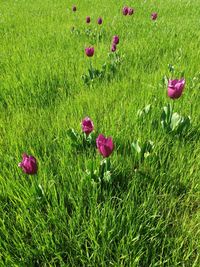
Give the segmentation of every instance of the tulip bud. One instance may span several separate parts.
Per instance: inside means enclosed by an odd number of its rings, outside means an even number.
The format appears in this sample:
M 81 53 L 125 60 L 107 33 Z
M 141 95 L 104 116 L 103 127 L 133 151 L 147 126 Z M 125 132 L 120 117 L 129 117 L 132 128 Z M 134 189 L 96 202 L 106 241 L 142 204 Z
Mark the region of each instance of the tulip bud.
M 99 153 L 105 158 L 110 156 L 114 149 L 114 145 L 113 141 L 111 137 L 106 138 L 104 135 L 101 134 L 97 137 L 96 142 L 96 143 Z
M 37 173 L 38 168 L 36 158 L 32 156 L 28 156 L 25 152 L 22 156 L 22 162 L 17 165 L 25 172 L 23 173 L 26 173 L 32 175 Z
M 182 94 L 185 84 L 185 79 L 179 79 L 181 80 L 176 79 L 174 80 L 169 80 L 168 83 L 168 96 L 173 99 L 178 99 Z
M 132 8 L 128 8 L 128 15 L 133 15 L 134 11 L 134 9 Z
M 101 25 L 103 21 L 101 17 L 99 17 L 97 21 L 98 24 Z
M 90 23 L 91 20 L 89 16 L 87 16 L 86 19 L 86 23 Z
M 128 13 L 129 8 L 126 6 L 124 8 L 123 6 L 122 12 L 124 16 L 125 14 L 125 17 Z
M 113 43 L 111 49 L 112 52 L 115 52 L 117 48 L 116 44 Z
M 94 47 L 87 47 L 89 48 L 85 48 L 85 53 L 88 57 L 92 57 L 94 54 Z
M 77 10 L 76 6 L 73 6 L 72 9 L 73 12 L 76 12 Z
M 117 44 L 115 45 L 119 44 L 119 38 L 116 34 L 114 37 L 113 35 L 113 44 Z
M 156 12 L 155 12 L 151 14 L 151 18 L 152 20 L 156 20 L 158 15 L 157 14 Z
M 87 135 L 89 135 L 94 129 L 93 121 L 88 117 L 85 117 L 82 121 L 81 125 L 82 127 L 82 131 Z

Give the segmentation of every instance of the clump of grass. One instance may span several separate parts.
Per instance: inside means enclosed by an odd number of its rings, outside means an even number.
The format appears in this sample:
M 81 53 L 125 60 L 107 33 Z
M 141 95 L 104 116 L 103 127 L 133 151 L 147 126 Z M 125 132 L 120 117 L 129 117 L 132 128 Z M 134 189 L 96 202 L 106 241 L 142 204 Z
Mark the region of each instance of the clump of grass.
M 198 0 L 187 4 L 187 8 L 183 8 L 182 1 L 161 1 L 153 5 L 147 1 L 135 3 L 135 14 L 127 19 L 121 15 L 121 4 L 115 1 L 94 0 L 95 9 L 82 1 L 77 2 L 77 14 L 71 14 L 71 7 L 66 9 L 66 1 L 52 1 L 16 1 L 12 4 L 8 1 L 1 2 L 0 28 L 1 44 L 0 136 L 0 266 L 163 266 L 199 266 L 199 179 L 200 173 L 199 142 L 199 62 L 198 57 L 199 15 Z M 88 115 L 93 119 L 96 132 L 102 132 L 112 137 L 117 147 L 111 157 L 112 163 L 113 179 L 112 183 L 96 183 L 88 175 L 86 171 L 92 156 L 94 165 L 98 167 L 101 157 L 95 151 L 84 153 L 83 149 L 74 149 L 67 135 L 67 129 L 72 128 L 79 133 L 81 119 Z M 163 130 L 160 121 L 162 110 L 170 101 L 165 96 L 166 87 L 162 80 L 168 73 L 168 65 L 185 72 L 186 86 L 183 96 L 176 104 L 176 113 L 191 117 L 192 125 L 183 136 L 172 135 Z M 91 39 L 95 46 L 95 54 L 92 64 L 98 71 L 107 60 L 111 37 L 117 33 L 120 37 L 119 53 L 124 55 L 123 61 L 114 73 L 107 71 L 102 80 L 94 79 L 93 87 L 83 83 L 81 76 L 86 73 L 88 67 L 84 53 L 84 47 Z M 21 159 L 21 153 L 26 152 L 37 156 L 39 167 L 37 176 L 25 176 L 17 166 Z M 101 39 L 91 35 L 89 39 L 84 21 L 87 15 L 97 18 L 102 15 L 103 19 Z M 132 144 L 137 140 L 140 147 L 150 139 L 153 143 L 153 149 L 147 158 L 133 152 Z M 158 20 L 153 24 L 149 15 L 154 11 L 158 12 Z M 151 104 L 151 111 L 143 109 Z M 70 29 L 75 28 L 73 35 Z

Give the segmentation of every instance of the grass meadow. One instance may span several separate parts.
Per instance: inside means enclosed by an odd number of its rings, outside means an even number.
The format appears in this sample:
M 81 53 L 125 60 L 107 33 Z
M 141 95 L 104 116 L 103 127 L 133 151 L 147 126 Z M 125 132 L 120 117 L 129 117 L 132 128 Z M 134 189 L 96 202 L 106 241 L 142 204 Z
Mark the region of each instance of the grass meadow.
M 200 9 L 200 0 L 150 0 L 146 1 L 98 0 L 55 1 L 51 0 L 0 0 L 0 7 L 0 165 L 0 267 L 32 267 L 65 266 L 106 267 L 111 266 L 146 267 L 167 266 L 200 267 L 200 123 L 200 29 L 199 25 Z M 112 136 L 115 148 L 110 158 L 111 166 L 111 181 L 94 181 L 89 168 L 98 169 L 102 158 L 95 147 L 74 146 L 67 133 L 70 128 L 81 134 L 81 120 L 87 116 L 93 119 L 95 134 L 102 133 L 106 136 Z M 182 134 L 176 134 L 162 128 L 161 115 L 163 107 L 173 103 L 174 112 L 191 117 L 191 126 Z M 167 96 L 166 78 L 177 78 L 185 77 L 186 83 L 183 95 L 174 101 Z M 36 156 L 39 166 L 37 175 L 26 175 L 18 166 L 23 152 Z M 136 141 L 142 144 L 149 140 L 153 141 L 153 150 L 142 159 L 132 145 Z M 92 78 L 85 82 L 84 77 L 91 66 L 96 70 L 106 69 L 104 75 Z M 110 53 L 112 35 L 118 35 L 120 39 L 116 53 Z M 131 16 L 122 16 L 122 9 L 124 5 L 132 6 L 136 12 Z M 83 49 L 91 45 L 95 47 L 94 57 L 88 58 Z M 156 21 L 150 20 L 153 11 L 159 13 Z M 103 25 L 97 25 L 97 19 L 100 15 L 103 19 Z M 91 23 L 86 25 L 85 16 L 91 16 Z M 72 12 L 72 4 L 77 5 L 77 12 Z M 151 105 L 147 113 L 144 108 Z

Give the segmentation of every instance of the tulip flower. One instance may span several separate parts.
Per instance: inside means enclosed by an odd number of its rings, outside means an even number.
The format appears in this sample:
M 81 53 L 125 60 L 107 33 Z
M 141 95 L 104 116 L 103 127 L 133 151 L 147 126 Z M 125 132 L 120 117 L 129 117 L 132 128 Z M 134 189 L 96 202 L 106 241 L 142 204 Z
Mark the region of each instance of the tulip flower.
M 134 9 L 132 8 L 128 8 L 128 15 L 133 15 L 134 11 Z
M 82 128 L 82 131 L 87 135 L 89 135 L 94 129 L 93 121 L 88 117 L 87 117 L 83 119 L 81 124 Z
M 111 137 L 106 138 L 104 135 L 100 134 L 97 138 L 96 140 L 96 144 L 99 152 L 104 158 L 106 158 L 110 156 L 114 149 L 114 145 L 113 141 Z
M 77 7 L 75 6 L 73 6 L 72 9 L 73 12 L 76 12 L 77 11 Z
M 86 19 L 86 23 L 90 23 L 91 20 L 89 16 L 87 16 Z
M 85 48 L 85 53 L 88 57 L 92 57 L 94 54 L 94 47 L 87 47 L 89 48 Z
M 103 21 L 101 17 L 99 17 L 97 21 L 98 24 L 101 25 Z
M 111 49 L 112 52 L 115 52 L 117 48 L 116 44 L 114 43 L 113 42 Z
M 156 20 L 158 15 L 156 12 L 155 12 L 151 14 L 151 18 L 152 20 Z
M 116 34 L 114 37 L 113 35 L 113 44 L 117 44 L 115 45 L 119 44 L 119 38 Z
M 129 9 L 126 5 L 124 8 L 123 6 L 122 12 L 124 16 L 125 14 L 125 17 L 128 13 Z
M 32 156 L 28 156 L 25 152 L 22 156 L 22 163 L 21 161 L 18 165 L 24 172 L 24 173 L 32 175 L 37 173 L 38 168 L 36 158 Z
M 168 96 L 173 99 L 178 99 L 182 94 L 185 84 L 185 79 L 179 79 L 181 80 L 176 79 L 174 80 L 169 80 L 168 83 Z

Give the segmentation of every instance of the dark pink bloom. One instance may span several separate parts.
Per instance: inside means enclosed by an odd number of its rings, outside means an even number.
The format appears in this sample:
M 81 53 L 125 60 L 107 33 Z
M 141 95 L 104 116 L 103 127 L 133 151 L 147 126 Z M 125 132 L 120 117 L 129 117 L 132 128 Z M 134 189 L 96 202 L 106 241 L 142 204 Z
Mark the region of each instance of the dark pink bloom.
M 133 15 L 134 11 L 134 9 L 132 8 L 128 8 L 128 13 L 129 15 Z
M 91 20 L 89 16 L 87 16 L 86 19 L 86 23 L 90 23 Z
M 104 135 L 100 134 L 96 140 L 96 143 L 98 150 L 103 157 L 106 158 L 104 157 L 109 157 L 113 151 L 114 150 L 114 146 L 113 141 L 111 137 L 106 138 Z
M 97 21 L 98 24 L 101 25 L 103 21 L 101 17 L 99 17 Z
M 94 54 L 94 47 L 87 47 L 89 48 L 85 48 L 85 52 L 88 57 L 92 57 Z
M 112 52 L 115 52 L 117 48 L 116 44 L 114 43 L 113 42 L 111 49 Z
M 129 9 L 126 5 L 124 8 L 123 6 L 122 12 L 124 16 L 125 14 L 125 17 L 128 13 Z
M 93 121 L 88 117 L 87 117 L 83 119 L 81 124 L 82 128 L 82 131 L 87 135 L 89 135 L 94 129 Z
M 156 12 L 155 12 L 151 14 L 151 18 L 152 20 L 156 20 L 158 15 L 157 14 Z
M 72 9 L 73 12 L 76 12 L 77 8 L 76 6 L 73 6 Z
M 25 173 L 30 174 L 32 175 L 37 173 L 38 168 L 36 158 L 32 156 L 28 156 L 25 152 L 22 156 L 23 157 L 22 162 L 17 165 L 21 168 L 22 168 L 22 169 Z
M 116 34 L 114 37 L 113 35 L 113 44 L 117 44 L 115 45 L 119 44 L 119 38 Z
M 181 80 L 176 79 L 174 80 L 169 80 L 168 83 L 168 96 L 173 99 L 175 99 L 179 98 L 182 94 L 185 84 L 185 79 L 179 79 Z

